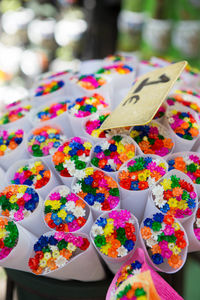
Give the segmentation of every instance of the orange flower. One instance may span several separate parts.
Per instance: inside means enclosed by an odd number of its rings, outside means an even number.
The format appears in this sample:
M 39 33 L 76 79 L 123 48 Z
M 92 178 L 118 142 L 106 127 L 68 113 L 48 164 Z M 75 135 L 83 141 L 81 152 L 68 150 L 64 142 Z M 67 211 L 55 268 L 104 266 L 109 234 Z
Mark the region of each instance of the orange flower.
M 120 241 L 116 239 L 113 239 L 111 242 L 113 248 L 118 249 L 121 245 Z
M 167 224 L 170 225 L 174 223 L 174 217 L 172 215 L 168 214 L 167 213 L 164 217 L 163 221 Z
M 147 141 L 142 141 L 140 142 L 139 143 L 139 147 L 140 147 L 142 151 L 146 150 L 150 148 L 150 143 Z
M 5 218 L 0 217 L 0 228 L 2 228 L 6 225 L 8 225 L 8 220 Z
M 183 262 L 180 256 L 178 255 L 172 254 L 170 258 L 168 259 L 168 263 L 172 268 L 177 269 L 181 266 Z
M 113 178 L 109 176 L 105 176 L 105 180 L 107 181 L 108 185 L 108 187 L 113 188 L 117 188 L 117 183 L 116 182 Z
M 78 193 L 77 194 L 80 198 L 84 199 L 84 197 L 88 194 L 83 192 L 83 191 L 81 191 Z
M 177 197 L 175 196 L 179 197 L 177 196 L 182 195 L 183 191 L 184 190 L 180 187 L 175 187 L 172 191 L 173 196 Z
M 119 158 L 123 163 L 127 161 L 128 159 L 127 154 L 125 153 L 121 153 L 119 156 Z
M 181 125 L 181 128 L 186 129 L 190 126 L 189 125 L 187 122 L 183 122 Z
M 198 136 L 199 132 L 200 131 L 196 128 L 190 128 L 189 132 L 190 132 L 193 137 L 194 137 Z
M 32 270 L 34 274 L 39 275 L 43 272 L 43 270 L 40 266 L 36 269 L 38 270 Z
M 58 163 L 64 162 L 65 156 L 65 154 L 64 153 L 60 151 L 56 151 L 53 156 L 52 159 L 55 165 L 60 164 Z
M 80 199 L 76 201 L 76 206 L 79 206 L 83 208 L 85 207 L 85 202 L 81 199 Z
M 124 170 L 122 170 L 119 174 L 119 179 L 122 180 L 127 178 L 129 174 L 129 172 L 127 172 Z
M 49 178 L 51 177 L 51 173 L 50 170 L 46 170 L 43 175 L 44 177 Z
M 50 258 L 47 262 L 47 266 L 51 269 L 49 270 L 54 270 L 58 268 L 55 263 L 55 262 L 53 258 Z
M 68 260 L 69 260 L 72 255 L 72 254 L 73 253 L 68 250 L 64 248 L 64 250 L 63 248 L 60 252 L 60 254 Z
M 108 256 L 115 258 L 116 258 L 118 254 L 116 249 L 112 247 L 108 249 Z
M 10 217 L 9 216 L 9 210 L 7 209 L 1 212 L 3 213 L 0 213 L 4 216 Z
M 145 238 L 145 240 L 151 238 L 152 234 L 151 229 L 149 227 L 145 226 L 142 228 L 141 229 L 141 234 L 144 240 Z
M 160 254 L 161 253 L 161 249 L 159 245 L 157 244 L 156 244 L 152 246 L 151 250 L 153 254 L 159 253 Z
M 64 232 L 69 232 L 69 229 L 67 224 L 64 224 Z
M 174 129 L 175 133 L 183 134 L 184 136 L 185 132 L 184 129 L 180 128 L 182 127 L 178 127 Z
M 52 213 L 48 213 L 45 215 L 45 220 L 47 224 L 51 219 L 51 217 Z
M 173 139 L 168 138 L 164 138 L 166 139 L 163 139 L 163 146 L 169 148 L 167 149 L 171 149 L 172 148 L 174 144 L 172 140 Z

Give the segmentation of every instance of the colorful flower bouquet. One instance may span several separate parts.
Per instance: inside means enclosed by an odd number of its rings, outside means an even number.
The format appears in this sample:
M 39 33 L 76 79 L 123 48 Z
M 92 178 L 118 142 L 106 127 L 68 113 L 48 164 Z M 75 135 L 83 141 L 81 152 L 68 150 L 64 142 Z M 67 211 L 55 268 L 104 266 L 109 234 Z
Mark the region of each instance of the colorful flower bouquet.
M 87 167 L 89 168 L 84 169 L 82 173 L 83 174 L 82 178 L 78 178 L 74 180 L 74 184 L 72 186 L 72 191 L 88 203 L 92 210 L 93 215 L 94 219 L 98 217 L 103 211 L 109 211 L 119 207 L 120 203 L 120 197 L 118 185 L 114 179 L 103 172 L 92 167 Z
M 80 232 L 89 233 L 92 223 L 93 222 L 89 206 L 81 199 L 75 194 L 70 192 L 70 189 L 66 186 L 63 185 L 55 187 L 47 197 L 44 204 L 44 219 L 47 225 L 51 229 L 58 231 L 62 231 L 66 233 L 71 232 Z
M 140 126 L 134 126 L 131 131 L 130 135 L 137 143 L 144 154 L 153 154 L 158 155 L 162 157 L 166 157 L 167 156 L 173 151 L 174 143 L 166 128 L 162 125 L 154 121 L 152 121 L 146 125 Z
M 145 155 L 141 156 L 138 156 L 124 164 L 119 170 L 118 175 L 118 183 L 119 183 L 122 200 L 122 207 L 127 209 L 131 211 L 138 219 L 140 221 L 142 220 L 144 211 L 147 201 L 149 191 L 161 177 L 165 175 L 168 169 L 168 166 L 165 160 L 160 157 L 153 155 Z
M 46 233 L 40 237 L 34 245 L 32 254 L 29 259 L 28 265 L 30 270 L 36 275 L 44 275 L 48 277 L 51 277 L 62 280 L 67 280 L 72 279 L 84 281 L 91 281 L 100 280 L 104 278 L 105 274 L 99 259 L 96 253 L 89 240 L 87 235 L 83 234 L 78 234 L 80 235 L 69 233 L 67 234 L 63 232 L 51 232 Z M 84 269 L 84 272 L 79 271 Z
M 64 184 L 71 185 L 72 179 L 74 176 L 80 179 L 83 178 L 84 174 L 84 170 L 87 166 L 90 160 L 91 151 L 92 145 L 89 141 L 83 138 L 79 137 L 74 137 L 69 140 L 65 141 L 52 156 L 52 160 L 55 168 Z
M 144 241 L 146 254 L 147 252 L 149 262 L 153 265 L 156 270 L 168 273 L 173 273 L 177 271 L 184 265 L 187 255 L 188 242 L 187 237 L 183 228 L 179 222 L 170 214 L 156 213 L 144 219 L 140 229 L 142 237 Z
M 35 92 L 34 97 L 38 97 L 46 95 L 48 95 L 57 91 L 62 88 L 65 84 L 64 81 L 60 80 L 61 81 L 52 80 L 52 81 L 45 83 L 43 83 L 35 89 Z
M 124 263 L 133 253 L 135 249 L 138 232 L 138 225 L 137 220 L 129 211 L 125 210 L 121 210 L 117 209 L 103 214 L 96 220 L 91 229 L 91 235 L 94 244 L 97 250 L 113 273 L 116 273 L 121 266 L 123 261 Z

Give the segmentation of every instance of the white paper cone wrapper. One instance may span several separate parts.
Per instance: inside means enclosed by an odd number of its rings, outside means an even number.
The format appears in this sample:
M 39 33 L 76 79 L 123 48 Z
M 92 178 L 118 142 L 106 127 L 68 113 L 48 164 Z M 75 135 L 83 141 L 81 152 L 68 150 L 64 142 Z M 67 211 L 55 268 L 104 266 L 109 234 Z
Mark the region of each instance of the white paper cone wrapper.
M 139 246 L 138 241 L 139 231 L 139 227 L 137 218 L 132 214 L 132 216 L 131 216 L 134 221 L 135 231 L 136 237 L 136 241 L 134 247 L 127 255 L 123 257 L 113 258 L 103 254 L 100 251 L 96 246 L 93 239 L 92 234 L 90 231 L 90 236 L 94 246 L 98 253 L 107 265 L 111 271 L 112 273 L 116 274 L 120 267 L 132 256 L 134 252 L 137 248 Z M 108 212 L 104 213 L 103 213 L 100 217 L 104 218 L 108 216 Z
M 186 261 L 187 257 L 188 245 L 188 238 L 186 232 L 184 228 L 181 224 L 176 218 L 174 222 L 178 222 L 180 226 L 180 228 L 184 233 L 184 237 L 187 244 L 185 248 L 178 254 L 180 255 L 183 262 L 181 266 L 179 268 L 175 269 L 168 265 L 167 260 L 159 266 L 159 265 L 154 264 L 150 257 L 146 248 L 144 240 L 141 238 L 142 247 L 145 253 L 145 256 L 148 263 L 155 271 L 162 272 L 166 273 L 171 274 L 178 272 L 184 265 Z M 153 213 L 148 213 L 150 214 L 146 217 L 150 217 L 150 219 L 153 215 Z M 142 222 L 141 224 L 143 224 L 143 221 L 147 218 L 145 217 Z M 140 228 L 141 230 L 141 225 Z
M 87 220 L 85 224 L 78 230 L 72 232 L 70 233 L 75 233 L 79 234 L 80 233 L 84 233 L 89 235 L 91 227 L 92 227 L 93 223 L 93 219 L 91 210 L 89 205 L 83 200 L 83 201 L 86 205 L 85 209 L 86 211 L 86 218 Z M 45 224 L 48 229 L 46 231 L 52 230 L 55 231 L 55 230 L 49 227 L 48 224 L 47 225 L 44 218 L 45 216 L 44 212 L 45 204 L 46 200 L 48 200 L 50 195 L 51 194 L 55 192 L 56 192 L 60 191 L 58 190 L 65 187 L 65 185 L 59 185 L 54 188 L 53 188 L 46 198 L 42 206 L 42 219 L 43 219 Z M 71 194 L 71 189 L 70 192 Z
M 60 73 L 58 72 L 50 72 L 44 73 L 39 76 L 38 77 L 34 83 L 32 88 L 36 88 L 41 84 L 50 82 L 52 80 L 57 80 L 55 81 L 60 80 L 58 81 L 63 80 L 67 86 L 68 82 L 69 84 L 69 79 L 73 74 L 73 73 L 69 71 L 68 73 L 59 75 L 52 77 L 50 77 L 56 74 L 56 73 Z
M 0 157 L 0 165 L 5 171 L 16 162 L 16 159 L 24 159 L 29 157 L 28 151 L 26 149 L 26 136 L 24 133 L 22 142 L 13 150 L 9 153 L 5 155 L 1 156 Z
M 191 140 L 187 140 L 178 136 L 171 127 L 169 123 L 168 122 L 167 117 L 165 117 L 163 123 L 164 121 L 164 124 L 168 130 L 173 139 L 175 143 L 175 145 L 173 150 L 174 154 L 176 152 L 186 151 L 190 151 L 195 144 L 199 138 L 200 135 L 199 135 Z M 196 120 L 198 125 L 200 125 L 198 116 L 194 111 L 189 108 L 182 106 L 184 105 L 178 104 L 176 106 L 172 106 L 171 110 L 170 107 L 168 110 L 169 112 L 174 109 L 177 109 L 178 111 L 185 112 L 190 112 Z
M 81 136 L 79 135 L 86 137 L 86 133 L 83 126 L 83 123 L 87 121 L 89 117 L 79 118 L 72 115 L 68 112 L 67 112 L 69 123 L 72 129 L 72 135 L 70 136 Z
M 116 93 L 116 91 L 113 95 L 112 101 L 111 103 L 111 107 L 113 111 L 122 101 L 128 93 L 131 87 L 129 88 L 124 88 L 120 90 Z
M 32 126 L 31 121 L 30 123 L 28 114 L 23 117 L 13 122 L 7 123 L 9 124 L 4 124 L 0 125 L 1 130 L 12 130 L 14 126 L 16 128 L 21 128 L 23 129 L 25 133 L 27 133 L 31 130 Z
M 200 242 L 196 237 L 194 232 L 194 228 L 195 216 L 193 216 L 191 220 L 187 220 L 184 224 L 184 228 L 186 232 L 188 238 L 189 244 L 188 249 L 188 253 L 193 252 L 200 251 Z
M 7 268 L 9 268 L 23 271 L 30 272 L 28 265 L 28 261 L 31 253 L 32 253 L 32 249 L 34 244 L 37 240 L 37 239 L 34 235 L 29 232 L 19 224 L 15 223 L 18 229 L 19 233 L 18 241 L 16 246 L 15 247 L 5 259 L 0 260 L 0 266 Z
M 6 184 L 5 175 L 5 173 L 3 169 L 1 167 L 0 169 L 0 190 L 4 188 Z
M 98 281 L 104 279 L 106 275 L 104 269 L 100 260 L 89 238 L 86 234 L 79 234 L 83 237 L 89 239 L 90 243 L 90 246 L 83 252 L 77 255 L 73 258 L 63 267 L 50 272 L 44 275 L 45 277 L 49 277 L 54 279 L 65 280 L 72 280 L 72 279 L 86 282 L 91 281 Z M 52 232 L 50 232 L 49 231 L 46 235 L 50 234 L 51 236 Z
M 127 190 L 120 186 L 119 181 L 119 176 L 118 178 L 118 182 L 120 190 L 121 198 L 121 208 L 129 210 L 136 217 L 137 217 L 139 224 L 140 224 L 143 218 L 145 212 L 145 208 L 147 204 L 148 196 L 150 192 L 150 188 L 143 190 Z M 118 177 L 120 172 L 121 171 L 127 166 L 128 162 L 135 159 L 135 158 L 148 156 L 153 158 L 154 159 L 158 159 L 162 161 L 166 165 L 166 169 L 168 169 L 168 167 L 166 161 L 160 157 L 155 155 L 150 155 L 146 154 L 148 155 L 140 155 L 133 158 L 128 161 L 123 165 L 121 167 L 118 172 Z
M 146 64 L 142 62 L 140 62 L 138 67 L 138 71 L 137 72 L 136 77 L 139 77 L 147 73 L 155 70 L 156 68 L 156 67 Z
M 42 161 L 46 170 L 49 169 L 46 164 L 42 159 L 38 158 L 33 158 L 31 159 L 26 159 L 20 160 L 16 162 L 7 170 L 6 177 L 6 184 L 8 185 L 12 184 L 11 181 L 14 177 L 14 175 L 19 168 L 25 166 L 26 164 L 33 163 L 37 161 Z M 35 189 L 41 197 L 43 200 L 48 195 L 49 191 L 59 184 L 59 178 L 57 181 L 57 179 L 51 169 L 50 168 L 51 176 L 47 184 L 41 188 L 37 189 Z M 30 186 L 33 187 L 34 189 L 34 186 Z
M 182 179 L 191 184 L 194 188 L 194 192 L 197 194 L 195 187 L 191 179 L 184 173 L 180 171 L 176 170 L 171 170 L 159 180 L 157 182 L 155 186 L 160 184 L 158 183 L 162 182 L 165 178 L 169 178 L 173 175 L 175 175 L 181 179 Z M 154 203 L 153 198 L 152 191 L 149 195 L 146 207 L 145 209 L 144 218 L 148 217 L 151 214 L 158 213 L 162 213 L 156 206 Z M 177 218 L 178 221 L 184 226 L 185 226 L 185 222 L 189 219 L 191 223 L 193 217 L 196 213 L 198 203 L 198 199 L 197 196 L 195 200 L 196 206 L 193 211 L 193 214 L 189 216 L 187 216 L 183 218 Z
M 188 151 L 184 152 L 180 152 L 174 153 L 171 155 L 169 157 L 167 161 L 167 162 L 172 159 L 175 159 L 177 157 L 184 157 L 188 156 L 187 157 L 191 155 L 198 156 L 200 160 L 200 153 L 196 152 Z M 198 195 L 198 199 L 200 196 L 200 184 L 193 183 L 195 187 L 196 191 Z
M 33 110 L 30 114 L 30 120 L 33 125 L 33 127 L 50 125 L 54 125 L 55 124 L 61 128 L 64 134 L 68 137 L 69 137 L 73 136 L 73 132 L 69 118 L 69 114 L 66 111 L 54 118 L 46 121 L 40 121 L 39 117 L 38 119 L 37 117 L 37 113 L 41 112 L 44 109 L 54 103 L 60 102 L 56 100 L 53 101 L 50 102 L 52 103 L 48 103 L 48 105 L 41 106 L 40 108 Z
M 94 60 L 90 60 L 82 61 L 80 65 L 80 71 L 79 69 L 80 74 L 90 74 L 94 73 L 99 69 L 101 68 L 103 64 L 103 60 L 101 59 L 92 59 Z

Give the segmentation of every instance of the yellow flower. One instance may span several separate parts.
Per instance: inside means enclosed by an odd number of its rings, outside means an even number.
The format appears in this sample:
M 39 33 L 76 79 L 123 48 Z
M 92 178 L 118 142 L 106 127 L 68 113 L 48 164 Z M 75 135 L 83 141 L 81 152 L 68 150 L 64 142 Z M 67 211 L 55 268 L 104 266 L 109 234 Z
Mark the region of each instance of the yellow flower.
M 107 243 L 107 244 L 101 247 L 100 250 L 103 254 L 107 255 L 108 253 L 108 251 L 111 246 L 111 244 Z
M 13 203 L 17 202 L 18 198 L 14 195 L 11 196 L 9 201 L 12 203 Z
M 28 187 L 24 185 L 20 185 L 22 186 L 19 186 L 18 192 L 21 193 L 25 193 L 25 192 L 27 188 Z
M 23 167 L 22 167 L 18 169 L 18 172 L 21 173 L 23 172 Z
M 36 167 L 41 165 L 42 163 L 39 161 L 35 161 L 35 163 L 34 163 Z
M 34 175 L 35 174 L 37 173 L 36 168 L 37 167 L 33 167 L 32 169 L 31 167 L 31 171 Z
M 129 159 L 135 156 L 135 152 L 133 151 L 129 151 L 127 155 L 127 156 Z
M 46 206 L 51 206 L 52 201 L 50 200 L 46 200 L 45 205 Z
M 114 224 L 114 220 L 110 218 L 107 219 L 107 224 L 112 224 L 110 225 Z
M 6 234 L 7 231 L 5 229 L 1 229 L 0 234 L 0 238 L 4 238 Z
M 0 148 L 1 151 L 5 151 L 7 148 L 7 146 L 5 145 L 1 145 Z
M 197 123 L 193 123 L 193 128 L 199 129 L 199 127 Z
M 94 173 L 94 169 L 91 167 L 89 167 L 85 169 L 85 174 L 88 175 L 88 176 L 93 174 Z
M 175 207 L 173 208 L 177 207 L 178 201 L 174 198 L 170 198 L 168 201 L 168 203 L 170 207 Z
M 130 136 L 133 138 L 137 137 L 137 135 L 138 137 L 140 133 L 138 132 L 140 131 L 134 130 L 130 132 Z
M 63 112 L 63 110 L 61 109 L 56 112 L 57 115 L 61 115 Z
M 84 142 L 83 147 L 84 145 L 85 149 L 89 149 L 89 151 L 92 147 L 92 144 L 89 142 Z
M 39 173 L 36 177 L 37 181 L 38 180 L 42 179 L 42 177 Z
M 58 250 L 54 250 L 52 254 L 52 257 L 56 259 L 57 258 L 60 256 L 60 252 Z
M 46 259 L 48 261 L 49 258 L 50 260 L 51 256 L 50 252 L 46 252 L 45 254 L 44 252 L 44 259 Z
M 49 130 L 48 128 L 48 134 L 52 133 L 56 133 L 57 131 L 58 130 L 54 128 L 50 128 Z
M 173 247 L 172 252 L 176 255 L 177 255 L 181 252 L 181 248 L 177 247 L 179 246 L 174 246 L 174 249 Z
M 63 209 L 59 211 L 57 215 L 59 215 L 57 216 L 63 220 L 66 218 L 67 214 L 65 210 Z
M 171 109 L 171 114 L 176 114 L 178 111 L 174 109 L 172 111 Z
M 146 136 L 144 136 L 143 139 L 144 141 L 148 141 L 148 137 Z
M 124 146 L 125 145 L 121 144 L 117 146 L 117 152 L 119 153 L 123 153 L 124 151 Z
M 113 231 L 114 233 L 114 225 L 112 224 L 107 224 L 104 228 L 104 234 L 105 236 L 110 235 Z
M 39 264 L 41 268 L 45 268 L 47 264 L 47 260 L 43 258 L 43 259 L 40 260 Z
M 162 187 L 163 185 L 164 190 L 172 189 L 171 188 L 172 181 L 170 179 L 166 178 L 161 182 Z
M 182 201 L 178 201 L 177 207 L 180 209 L 184 210 L 187 209 L 188 206 L 186 202 L 184 201 L 186 200 L 180 200 Z
M 68 243 L 67 248 L 68 250 L 72 252 L 76 250 L 77 247 L 72 243 Z
M 80 107 L 79 103 L 78 105 L 77 103 L 74 107 L 74 109 L 78 110 Z
M 141 181 L 145 181 L 146 179 L 146 177 L 145 172 L 141 172 L 143 173 L 138 174 L 138 180 Z
M 51 201 L 51 204 L 50 204 L 53 209 L 55 209 L 55 210 L 60 208 L 61 204 L 59 200 L 55 200 Z
M 149 169 L 148 171 L 147 169 L 143 171 L 143 173 L 146 177 L 147 179 L 149 177 L 151 173 Z
M 159 167 L 161 167 L 165 169 L 166 169 L 166 164 L 162 162 L 162 163 L 159 164 Z
M 65 146 L 63 150 L 64 153 L 67 154 L 68 154 L 68 152 L 72 149 L 68 146 Z
M 191 120 L 187 117 L 186 116 L 183 120 L 186 122 L 189 122 Z
M 142 295 L 142 296 L 137 297 L 137 300 L 147 300 L 147 296 L 146 295 Z
M 180 225 L 176 222 L 172 224 L 172 226 L 175 230 L 176 231 L 180 229 Z

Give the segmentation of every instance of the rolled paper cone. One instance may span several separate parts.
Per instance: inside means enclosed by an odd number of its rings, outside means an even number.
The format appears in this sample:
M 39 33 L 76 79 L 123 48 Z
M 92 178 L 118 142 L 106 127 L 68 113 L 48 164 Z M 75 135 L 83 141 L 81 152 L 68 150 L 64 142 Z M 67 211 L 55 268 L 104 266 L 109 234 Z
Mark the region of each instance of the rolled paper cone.
M 113 99 L 112 97 L 113 101 L 112 99 L 111 106 L 112 110 L 114 110 L 122 101 L 128 93 L 131 87 L 130 85 L 130 88 L 123 88 L 118 91 L 118 92 L 113 94 Z
M 85 282 L 92 281 L 97 281 L 102 280 L 105 278 L 106 274 L 99 257 L 94 248 L 91 242 L 88 248 L 83 252 L 77 255 L 70 260 L 65 266 L 45 274 L 46 275 L 41 275 L 43 276 L 55 279 L 64 280 L 77 280 Z M 78 235 L 88 239 L 89 241 L 89 239 L 88 235 L 81 233 L 82 234 L 78 234 Z M 46 235 L 50 234 L 51 236 L 52 232 L 50 232 L 49 231 Z
M 6 183 L 5 176 L 5 172 L 4 171 L 0 166 L 0 190 L 5 187 Z
M 32 251 L 33 246 L 37 239 L 33 234 L 28 231 L 19 224 L 15 222 L 16 225 L 18 230 L 19 235 L 18 237 L 18 241 L 16 245 L 13 249 L 8 256 L 1 260 L 0 261 L 0 266 L 2 267 L 14 269 L 23 271 L 28 272 L 30 272 L 28 265 L 28 260 Z
M 150 188 L 148 188 L 144 190 L 128 190 L 120 186 L 120 183 L 119 186 L 121 197 L 121 208 L 129 210 L 138 220 L 139 224 L 140 224 L 143 218 L 145 212 L 145 208 L 147 204 L 148 196 L 150 192 Z M 146 155 L 154 159 L 158 159 L 159 158 L 167 167 L 167 165 L 166 161 L 162 158 L 155 155 L 150 154 Z M 119 174 L 124 168 L 130 160 L 129 161 L 122 165 L 118 172 L 118 178 L 117 182 L 119 183 Z M 144 153 L 143 155 L 139 155 L 139 157 L 145 157 Z M 133 161 L 135 157 L 134 156 Z
M 170 178 L 170 176 L 175 175 L 189 183 L 194 187 L 194 192 L 197 194 L 195 186 L 190 178 L 184 173 L 180 171 L 176 170 L 171 170 L 159 180 L 156 182 L 155 186 L 160 184 L 161 180 L 162 181 L 166 178 Z M 150 213 L 151 214 L 158 213 L 162 213 L 156 206 L 154 203 L 153 198 L 152 191 L 150 191 L 144 214 L 144 218 L 148 217 Z M 190 220 L 191 221 L 197 210 L 198 201 L 198 197 L 196 197 L 195 201 L 196 205 L 193 211 L 192 215 L 182 218 L 177 218 L 177 220 L 183 225 L 181 226 L 185 226 L 185 222 L 188 220 Z
M 167 117 L 164 117 L 164 121 L 163 122 L 164 124 L 167 128 L 175 143 L 174 147 L 173 152 L 190 151 L 198 140 L 200 135 L 200 134 L 192 140 L 187 140 L 178 136 L 171 127 L 169 123 L 168 122 Z M 200 126 L 199 118 L 197 114 L 194 111 L 179 104 L 179 105 L 176 106 L 176 109 L 178 106 L 178 110 L 182 112 L 190 112 L 193 116 L 197 122 L 198 125 Z M 168 111 L 175 109 L 175 107 L 171 108 L 173 109 L 168 109 Z
M 147 64 L 147 63 L 141 61 L 139 64 L 137 72 L 136 77 L 139 77 L 147 73 L 155 70 L 156 68 L 155 66 Z
M 34 127 L 43 125 L 44 126 L 49 125 L 53 125 L 55 124 L 62 128 L 63 133 L 68 137 L 69 137 L 73 136 L 74 132 L 73 132 L 69 118 L 69 114 L 66 111 L 54 118 L 50 119 L 46 121 L 40 121 L 37 117 L 37 113 L 38 113 L 47 107 L 54 103 L 58 102 L 60 102 L 54 99 L 54 101 L 50 101 L 47 105 L 44 105 L 36 109 L 31 112 L 29 117 L 31 122 L 33 126 Z
M 103 64 L 103 60 L 101 59 L 94 59 L 90 60 L 86 60 L 81 62 L 80 67 L 80 71 L 79 69 L 80 74 L 90 74 L 94 73 L 99 69 L 101 68 Z
M 29 157 L 29 155 L 26 149 L 26 136 L 24 133 L 22 142 L 13 150 L 9 153 L 2 156 L 0 156 L 0 165 L 5 171 L 16 162 L 16 159 L 24 159 Z
M 200 251 L 200 240 L 197 239 L 194 232 L 194 228 L 195 216 L 193 216 L 192 219 L 187 220 L 184 224 L 184 228 L 186 232 L 188 238 L 189 244 L 188 249 L 188 253 L 193 252 Z
M 74 233 L 78 233 L 76 234 L 83 233 L 90 235 L 89 234 L 94 221 L 93 218 L 91 210 L 88 204 L 83 200 L 86 206 L 86 211 L 87 219 L 85 224 L 78 230 L 71 232 Z M 45 224 L 47 229 L 46 232 L 50 230 L 56 231 L 55 230 L 49 227 L 47 223 L 46 225 L 45 218 L 44 209 L 46 200 L 49 199 L 50 194 L 51 194 L 58 191 L 61 188 L 66 186 L 64 185 L 59 185 L 55 187 L 54 187 L 45 199 L 45 200 L 42 206 L 42 217 L 43 221 Z
M 149 255 L 147 250 L 143 239 L 141 239 L 142 245 L 143 243 L 142 247 L 144 251 L 147 263 L 156 271 L 171 274 L 178 272 L 183 266 L 185 264 L 187 257 L 188 247 L 189 243 L 188 241 L 188 237 L 184 228 L 181 224 L 176 218 L 174 222 L 178 222 L 180 226 L 180 231 L 181 229 L 184 233 L 184 237 L 186 241 L 186 246 L 179 255 L 180 255 L 182 260 L 182 264 L 176 269 L 172 268 L 171 266 L 164 262 L 164 263 L 162 266 L 158 267 L 158 265 L 154 264 Z M 149 212 L 148 217 L 152 217 L 154 213 L 150 213 Z M 146 217 L 145 217 L 142 222 L 141 224 L 142 224 Z M 141 226 L 140 224 L 140 228 L 141 230 Z
M 180 156 L 182 157 L 185 156 L 194 155 L 199 157 L 200 160 L 200 154 L 197 152 L 187 151 L 185 152 L 177 152 L 170 155 L 167 161 L 167 162 L 172 159 L 176 159 L 175 158 Z M 193 183 L 196 189 L 196 191 L 198 195 L 199 198 L 200 196 L 200 184 Z
M 7 185 L 8 185 L 12 184 L 11 180 L 13 179 L 15 174 L 18 169 L 32 162 L 33 163 L 37 161 L 43 161 L 42 159 L 38 158 L 33 158 L 31 159 L 26 159 L 20 160 L 14 163 L 7 171 L 5 180 Z M 51 175 L 47 184 L 44 186 L 36 190 L 43 200 L 48 195 L 49 191 L 50 190 L 57 186 L 59 182 L 59 179 L 57 179 L 51 169 L 50 170 Z M 48 168 L 45 162 L 43 162 L 47 170 Z
M 22 220 L 17 222 L 17 224 L 19 224 L 22 226 L 37 237 L 41 236 L 43 234 L 49 230 L 49 228 L 45 223 L 43 219 L 43 210 L 42 212 L 43 205 L 43 201 L 41 197 L 39 195 L 39 201 L 37 206 L 35 210 L 27 217 L 26 217 Z
M 69 71 L 68 73 L 62 74 L 61 75 L 62 71 L 61 72 L 50 72 L 44 73 L 37 77 L 32 87 L 32 88 L 36 89 L 39 85 L 43 83 L 47 83 L 52 80 L 63 80 L 67 86 L 68 82 L 69 84 L 69 79 L 73 74 L 73 73 Z M 59 75 L 55 76 L 57 74 Z M 59 74 L 60 73 L 60 76 Z
M 120 267 L 131 258 L 138 247 L 138 246 L 139 226 L 137 218 L 132 214 L 131 215 L 132 220 L 134 220 L 135 231 L 136 237 L 136 241 L 134 247 L 126 256 L 120 257 L 115 258 L 107 256 L 100 252 L 100 251 L 96 246 L 92 237 L 92 234 L 90 230 L 90 237 L 96 250 L 100 256 L 104 261 L 112 273 L 116 274 Z M 104 218 L 107 217 L 109 212 L 105 212 L 101 214 L 100 217 Z
M 86 133 L 83 126 L 84 122 L 86 122 L 89 118 L 89 116 L 83 118 L 79 118 L 72 115 L 67 111 L 67 115 L 68 117 L 69 123 L 72 129 L 72 135 L 70 136 L 80 136 L 80 135 L 84 137 L 86 137 Z
M 1 124 L 0 126 L 1 130 L 12 130 L 14 126 L 16 128 L 21 128 L 23 129 L 25 133 L 27 133 L 31 130 L 32 126 L 31 121 L 30 123 L 28 114 L 23 117 L 13 122 L 10 122 L 6 124 Z
M 132 159 L 137 155 L 139 155 L 140 154 L 139 147 L 135 141 L 130 137 L 123 134 L 117 134 L 115 135 L 119 135 L 123 137 L 126 137 L 128 142 L 131 144 L 133 144 L 135 147 L 135 155 Z M 93 165 L 94 164 L 90 163 L 91 166 L 96 168 L 97 169 L 102 171 L 107 174 L 107 175 L 112 177 L 116 182 L 118 178 L 118 170 L 109 172 L 102 169 Z M 103 139 L 98 139 L 98 141 L 93 147 L 91 153 L 91 159 L 95 157 L 94 150 L 95 147 L 99 145 L 100 146 L 106 141 L 110 140 L 111 138 L 112 140 L 112 135 L 108 140 L 108 138 L 101 140 Z

